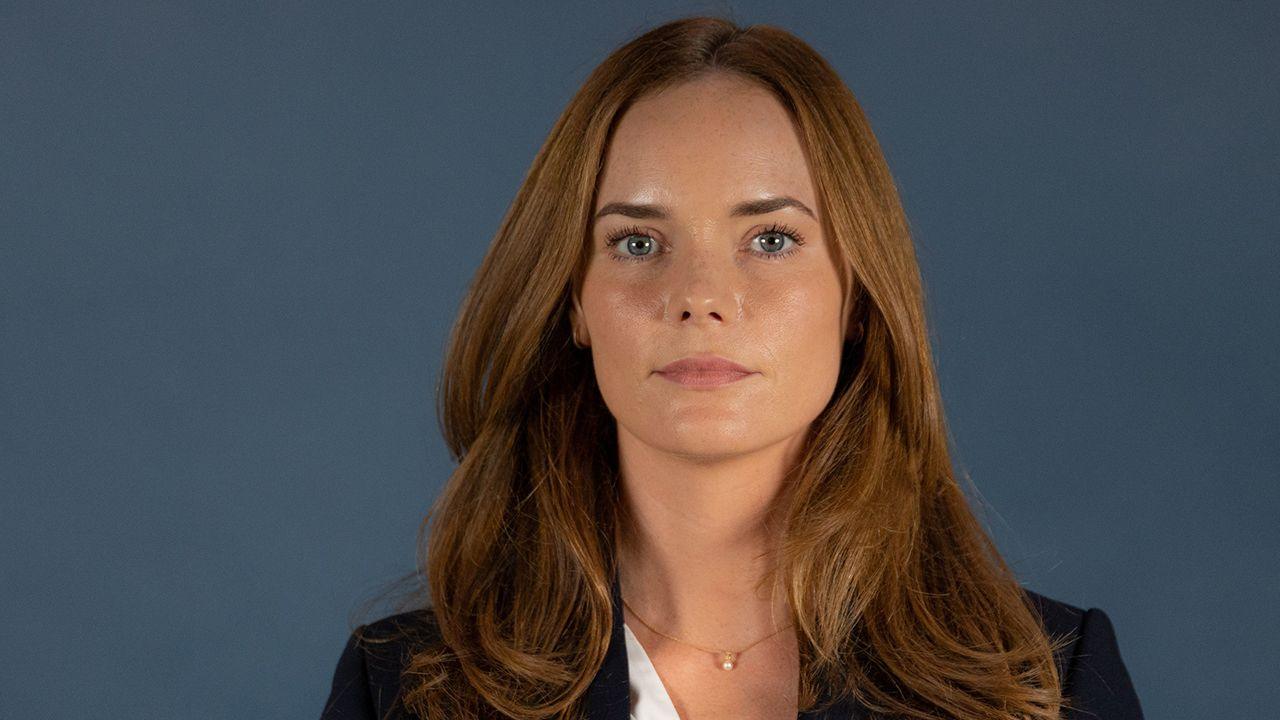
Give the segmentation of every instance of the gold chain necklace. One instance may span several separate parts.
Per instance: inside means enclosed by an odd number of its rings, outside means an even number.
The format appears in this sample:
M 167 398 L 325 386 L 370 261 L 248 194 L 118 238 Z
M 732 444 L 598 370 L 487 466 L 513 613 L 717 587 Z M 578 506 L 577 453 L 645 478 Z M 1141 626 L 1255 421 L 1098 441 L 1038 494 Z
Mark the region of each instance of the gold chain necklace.
M 654 628 L 648 623 L 623 599 L 623 604 L 646 628 L 657 634 L 693 648 L 719 656 L 722 669 L 727 671 L 736 668 L 738 657 L 745 651 L 793 626 L 788 625 L 764 637 L 737 651 L 711 649 L 699 646 L 662 632 Z

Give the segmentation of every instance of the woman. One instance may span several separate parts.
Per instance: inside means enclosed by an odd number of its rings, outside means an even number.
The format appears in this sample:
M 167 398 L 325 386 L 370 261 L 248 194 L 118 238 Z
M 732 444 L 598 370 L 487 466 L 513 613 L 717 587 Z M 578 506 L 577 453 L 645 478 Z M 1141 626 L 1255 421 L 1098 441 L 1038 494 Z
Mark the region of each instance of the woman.
M 738 27 L 722 18 L 688 18 L 657 27 L 614 52 L 592 73 L 551 131 L 484 258 L 454 329 L 440 389 L 443 431 L 459 465 L 431 513 L 425 567 L 430 603 L 356 628 L 338 663 L 324 718 L 748 718 L 1140 718 L 1142 713 L 1105 612 L 1064 604 L 1022 588 L 976 520 L 950 466 L 945 424 L 928 344 L 920 278 L 904 214 L 880 149 L 857 102 L 827 63 L 798 38 L 771 26 Z

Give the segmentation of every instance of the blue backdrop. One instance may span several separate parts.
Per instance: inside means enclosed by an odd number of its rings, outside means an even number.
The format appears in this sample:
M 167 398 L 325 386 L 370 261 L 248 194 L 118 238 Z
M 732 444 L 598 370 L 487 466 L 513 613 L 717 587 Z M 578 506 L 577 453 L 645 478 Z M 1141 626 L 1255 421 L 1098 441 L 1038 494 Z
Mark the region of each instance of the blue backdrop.
M 414 564 L 417 526 L 451 468 L 435 422 L 433 391 L 448 329 L 465 286 L 545 134 L 586 73 L 622 40 L 674 16 L 703 10 L 790 28 L 826 55 L 859 97 L 887 153 L 915 232 L 957 465 L 980 488 L 993 534 L 1027 586 L 1070 603 L 1107 610 L 1145 709 L 1152 718 L 1267 717 L 1280 705 L 1275 598 L 1280 588 L 1280 405 L 1277 199 L 1280 195 L 1280 15 L 1274 3 L 1162 3 L 1143 9 L 1095 4 L 717 3 L 692 4 L 538 3 L 536 10 L 419 3 L 40 2 L 0 2 L 0 608 L 0 718 L 316 718 L 358 603 Z

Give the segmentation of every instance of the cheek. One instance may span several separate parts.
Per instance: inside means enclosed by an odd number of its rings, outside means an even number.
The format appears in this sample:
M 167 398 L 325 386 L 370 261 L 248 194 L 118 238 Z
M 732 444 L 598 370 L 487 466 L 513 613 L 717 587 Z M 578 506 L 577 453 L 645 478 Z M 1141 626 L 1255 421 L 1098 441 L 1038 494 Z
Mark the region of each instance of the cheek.
M 653 323 L 655 317 L 659 317 L 661 312 L 655 293 L 636 285 L 615 284 L 598 286 L 589 300 L 591 311 L 586 315 L 593 343 L 598 336 L 606 347 L 639 345 L 645 339 L 640 335 L 647 324 Z
M 588 294 L 584 293 L 584 303 L 588 309 L 585 317 L 589 329 L 593 357 L 601 384 L 609 383 L 613 378 L 634 377 L 642 366 L 661 356 L 662 349 L 653 347 L 655 340 L 651 337 L 661 313 L 660 302 L 654 293 L 636 285 L 615 284 L 597 284 Z
M 840 311 L 839 289 L 824 282 L 811 280 L 772 287 L 753 298 L 753 312 L 756 317 L 759 338 L 776 360 L 776 370 L 785 371 L 789 367 L 811 367 L 828 359 L 828 350 L 839 345 Z
M 757 296 L 753 307 L 755 336 L 760 343 L 752 350 L 765 367 L 769 380 L 764 389 L 769 394 L 764 404 L 770 408 L 771 417 L 781 425 L 799 425 L 811 421 L 829 401 L 839 374 L 841 352 L 840 319 L 840 293 L 838 281 L 828 282 L 811 277 L 808 282 L 782 284 L 771 288 L 769 296 Z

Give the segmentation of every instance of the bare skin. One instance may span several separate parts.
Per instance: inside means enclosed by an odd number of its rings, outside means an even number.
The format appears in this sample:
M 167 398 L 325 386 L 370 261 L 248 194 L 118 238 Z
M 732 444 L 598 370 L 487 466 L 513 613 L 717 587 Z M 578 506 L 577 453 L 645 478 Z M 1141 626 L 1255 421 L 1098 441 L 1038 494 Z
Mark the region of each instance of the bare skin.
M 612 203 L 663 205 L 666 218 L 609 213 L 593 220 L 592 258 L 571 315 L 577 338 L 591 349 L 598 384 L 617 425 L 623 499 L 632 518 L 618 547 L 622 595 L 644 620 L 665 633 L 704 647 L 739 650 L 791 623 L 786 597 L 756 586 L 769 569 L 780 537 L 772 513 L 811 422 L 827 405 L 835 386 L 848 317 L 833 250 L 824 236 L 816 194 L 798 134 L 786 110 L 768 90 L 737 77 L 717 73 L 638 100 L 620 120 L 608 150 L 593 215 Z M 798 648 L 793 630 L 786 630 L 744 652 L 735 670 L 722 670 L 718 657 L 651 632 L 628 610 L 625 618 L 650 657 L 683 720 L 711 718 L 795 719 L 797 706 Z M 664 364 L 696 352 L 715 352 L 756 372 L 740 380 L 713 388 L 688 388 L 653 372 Z M 737 203 L 786 196 L 798 200 L 814 214 L 792 206 L 749 215 L 730 214 Z M 605 239 L 634 225 L 637 230 L 609 248 Z M 767 231 L 777 222 L 795 231 Z

